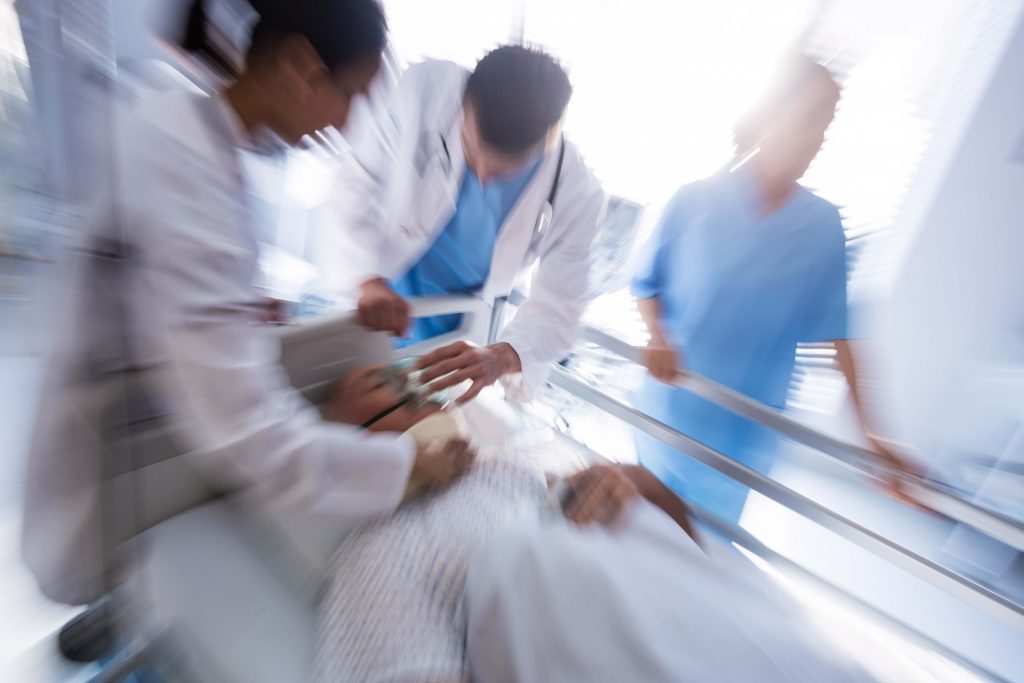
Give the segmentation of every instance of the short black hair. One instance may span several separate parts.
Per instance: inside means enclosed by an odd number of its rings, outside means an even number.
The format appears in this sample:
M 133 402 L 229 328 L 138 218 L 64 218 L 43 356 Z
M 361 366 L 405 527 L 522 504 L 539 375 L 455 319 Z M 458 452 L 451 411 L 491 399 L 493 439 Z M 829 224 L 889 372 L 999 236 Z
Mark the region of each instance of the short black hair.
M 333 72 L 364 60 L 380 56 L 387 43 L 387 25 L 384 12 L 377 0 L 249 0 L 258 17 L 252 28 L 246 58 L 249 63 L 271 53 L 281 39 L 293 33 L 305 37 L 329 70 Z M 239 75 L 234 64 L 218 43 L 215 26 L 211 25 L 206 10 L 207 0 L 192 0 L 182 44 L 185 49 L 197 53 L 226 76 L 235 77 Z
M 493 50 L 480 60 L 468 80 L 465 89 L 465 100 L 473 105 L 482 139 L 498 151 L 509 153 L 523 152 L 543 139 L 548 130 L 561 119 L 572 93 L 572 88 L 567 75 L 559 63 L 550 55 L 542 51 L 518 45 L 506 45 Z

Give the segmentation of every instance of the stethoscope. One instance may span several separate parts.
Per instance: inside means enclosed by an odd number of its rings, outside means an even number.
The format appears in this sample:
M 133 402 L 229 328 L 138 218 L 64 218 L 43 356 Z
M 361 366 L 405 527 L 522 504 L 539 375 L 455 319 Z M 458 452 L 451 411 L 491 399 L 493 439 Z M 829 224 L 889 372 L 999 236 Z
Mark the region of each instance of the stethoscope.
M 546 232 L 551 223 L 553 215 L 553 206 L 559 186 L 566 146 L 564 136 L 560 136 L 559 152 L 555 172 L 548 195 L 535 221 L 531 244 L 535 244 Z M 423 148 L 426 142 L 421 147 L 421 159 L 438 158 L 442 173 L 447 177 L 451 175 L 454 166 L 447 140 L 446 133 L 453 134 L 461 109 L 460 105 L 446 130 L 438 131 L 438 145 L 435 150 L 436 154 L 431 154 Z M 419 175 L 424 175 L 427 164 L 425 160 L 420 166 Z

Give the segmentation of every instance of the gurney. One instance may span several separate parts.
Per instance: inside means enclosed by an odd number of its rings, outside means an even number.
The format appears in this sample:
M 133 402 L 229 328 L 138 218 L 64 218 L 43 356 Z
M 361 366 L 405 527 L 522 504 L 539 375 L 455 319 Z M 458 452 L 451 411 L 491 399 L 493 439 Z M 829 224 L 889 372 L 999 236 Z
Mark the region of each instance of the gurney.
M 159 526 L 147 580 L 160 616 L 156 633 L 169 634 L 188 654 L 189 664 L 211 680 L 305 680 L 313 649 L 316 567 L 345 531 L 335 529 L 324 538 L 299 543 L 278 531 L 240 519 L 219 501 L 199 506 Z M 728 458 L 642 414 L 562 364 L 553 366 L 549 384 L 671 445 L 885 561 L 901 568 L 1003 625 L 1012 634 L 1024 627 L 1024 608 L 1009 598 L 959 575 L 918 552 Z M 295 387 L 314 404 L 322 403 L 333 381 L 346 370 L 361 364 L 386 361 L 395 356 L 388 339 L 354 325 L 352 315 L 343 313 L 310 320 L 282 330 L 282 361 Z M 808 581 L 835 596 L 840 602 L 922 648 L 935 651 L 987 680 L 1008 678 L 963 651 L 868 604 L 771 547 L 745 529 L 725 523 L 703 509 L 693 509 L 700 523 L 778 570 Z M 682 387 L 768 426 L 871 478 L 883 474 L 866 451 L 813 430 L 773 410 L 691 373 L 679 382 Z M 904 483 L 916 498 L 949 519 L 965 524 L 1018 549 L 1024 546 L 1024 531 L 1018 523 L 960 499 L 932 482 L 908 477 Z M 414 315 L 466 312 L 462 327 L 451 334 L 402 351 L 402 355 L 419 353 L 461 337 L 482 343 L 494 338 L 500 326 L 501 302 L 496 316 L 485 303 L 471 297 L 416 301 Z M 638 350 L 599 330 L 585 326 L 580 342 L 601 347 L 631 362 L 638 360 Z M 584 458 L 595 460 L 601 457 L 573 440 L 571 432 L 520 414 L 515 429 L 545 429 Z M 152 639 L 125 659 L 125 668 L 110 667 L 99 680 L 113 680 L 165 646 L 167 635 Z

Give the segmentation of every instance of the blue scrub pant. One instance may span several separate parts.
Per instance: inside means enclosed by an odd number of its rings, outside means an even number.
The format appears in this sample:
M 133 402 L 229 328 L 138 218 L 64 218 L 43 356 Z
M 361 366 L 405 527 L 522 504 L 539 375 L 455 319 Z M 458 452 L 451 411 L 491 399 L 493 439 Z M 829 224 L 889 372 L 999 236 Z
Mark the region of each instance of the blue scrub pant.
M 772 432 L 681 390 L 654 384 L 650 379 L 633 402 L 637 408 L 684 434 L 762 474 L 769 474 L 777 447 L 778 437 Z M 637 431 L 635 441 L 640 462 L 661 480 L 673 492 L 733 524 L 739 521 L 749 489 L 710 467 L 646 434 Z

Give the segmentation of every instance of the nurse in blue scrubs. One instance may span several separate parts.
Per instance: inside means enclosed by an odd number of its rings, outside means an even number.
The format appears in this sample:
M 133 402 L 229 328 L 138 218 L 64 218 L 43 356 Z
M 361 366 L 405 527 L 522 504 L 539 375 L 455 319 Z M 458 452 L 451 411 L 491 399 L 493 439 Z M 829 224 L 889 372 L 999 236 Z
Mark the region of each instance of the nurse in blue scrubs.
M 734 129 L 737 161 L 713 176 L 682 187 L 668 205 L 649 242 L 641 250 L 631 286 L 651 338 L 645 355 L 649 375 L 635 400 L 638 408 L 680 431 L 760 472 L 768 472 L 776 446 L 775 433 L 669 384 L 687 368 L 771 406 L 784 408 L 798 342 L 833 341 L 863 424 L 853 356 L 847 342 L 846 263 L 845 236 L 837 208 L 797 183 L 819 151 L 839 98 L 839 87 L 825 68 L 801 57 L 791 60 L 774 88 Z M 740 520 L 747 488 L 646 435 L 638 435 L 639 460 L 675 491 L 733 522 Z M 880 458 L 902 469 L 902 462 L 871 438 Z

